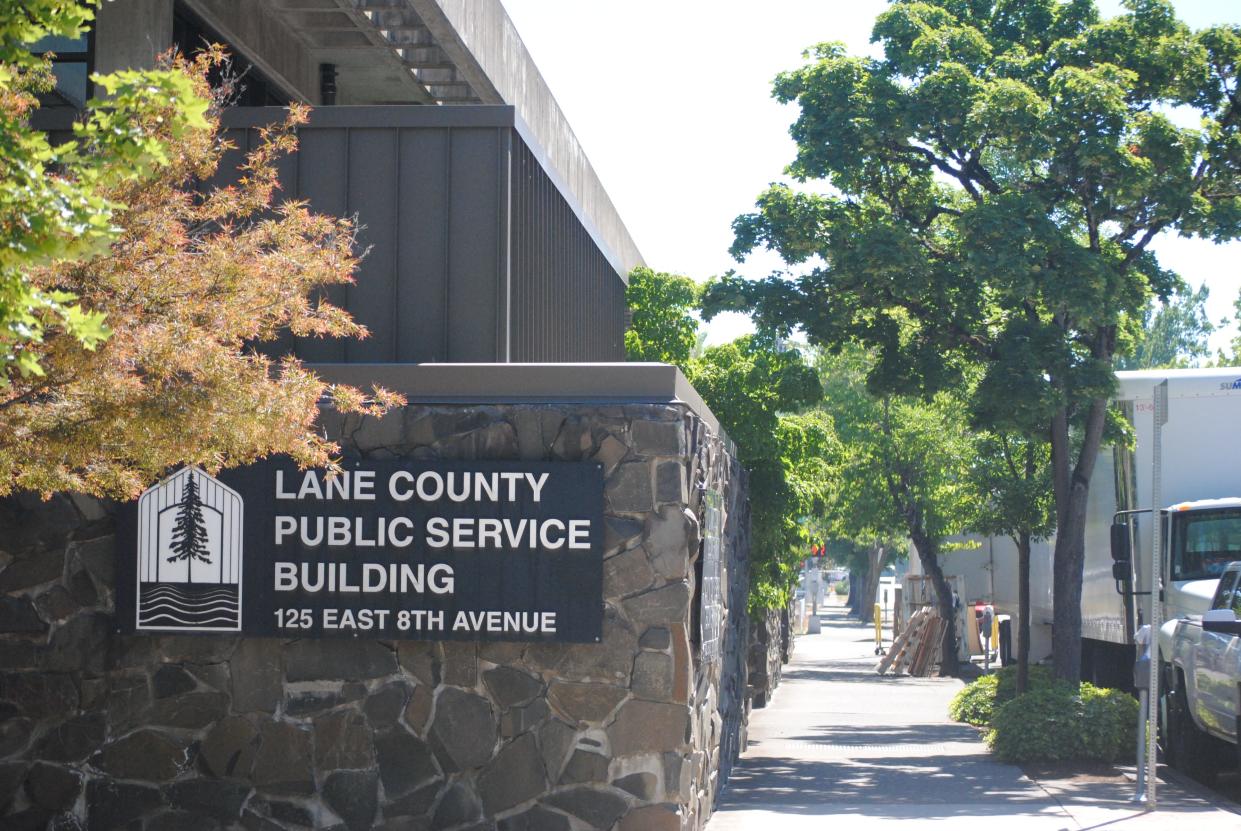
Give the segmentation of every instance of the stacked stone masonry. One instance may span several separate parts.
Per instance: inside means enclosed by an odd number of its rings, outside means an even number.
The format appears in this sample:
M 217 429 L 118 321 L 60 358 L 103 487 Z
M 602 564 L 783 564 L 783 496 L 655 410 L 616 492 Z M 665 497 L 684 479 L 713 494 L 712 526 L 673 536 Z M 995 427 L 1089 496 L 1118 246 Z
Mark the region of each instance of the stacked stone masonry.
M 410 406 L 379 420 L 324 414 L 325 427 L 352 453 L 372 458 L 598 461 L 606 472 L 603 639 L 601 645 L 280 639 L 215 636 L 122 636 L 114 632 L 114 506 L 75 496 L 11 498 L 0 503 L 0 827 L 7 829 L 305 829 L 459 829 L 509 831 L 667 831 L 700 828 L 744 739 L 747 699 L 746 559 L 748 520 L 744 475 L 721 437 L 684 406 L 649 405 L 599 407 L 524 404 L 496 406 Z M 723 494 L 723 645 L 716 658 L 703 660 L 698 639 L 701 532 L 706 488 Z

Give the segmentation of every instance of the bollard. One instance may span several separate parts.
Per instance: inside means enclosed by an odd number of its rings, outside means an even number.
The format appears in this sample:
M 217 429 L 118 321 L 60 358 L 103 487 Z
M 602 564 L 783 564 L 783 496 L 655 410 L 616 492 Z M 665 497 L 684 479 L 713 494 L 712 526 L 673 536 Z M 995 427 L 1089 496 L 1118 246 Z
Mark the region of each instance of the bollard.
M 883 620 L 882 619 L 882 606 L 878 603 L 874 603 L 873 614 L 875 633 L 875 654 L 880 655 L 884 654 L 882 631 Z

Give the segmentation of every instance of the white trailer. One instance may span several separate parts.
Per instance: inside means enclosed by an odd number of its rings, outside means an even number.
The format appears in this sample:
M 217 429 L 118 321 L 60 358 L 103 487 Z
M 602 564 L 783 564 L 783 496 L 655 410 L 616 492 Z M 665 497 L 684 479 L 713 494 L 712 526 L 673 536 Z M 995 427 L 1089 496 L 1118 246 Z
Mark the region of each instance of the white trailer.
M 1115 686 L 1130 686 L 1134 656 L 1133 635 L 1144 614 L 1145 597 L 1123 596 L 1113 575 L 1110 528 L 1117 511 L 1151 509 L 1153 393 L 1156 384 L 1168 380 L 1169 419 L 1162 429 L 1162 498 L 1164 506 L 1201 500 L 1241 496 L 1241 367 L 1120 372 L 1115 400 L 1135 432 L 1134 448 L 1103 447 L 1093 473 L 1088 498 L 1082 602 L 1083 677 Z M 944 573 L 963 577 L 967 601 L 989 599 L 1000 613 L 1017 616 L 1017 552 L 1012 540 L 1005 537 L 964 537 L 966 546 L 943 555 Z M 1189 516 L 1205 518 L 1204 511 L 1230 511 L 1223 502 L 1217 509 L 1196 504 L 1194 511 L 1173 512 L 1169 534 L 1165 534 L 1163 619 L 1204 612 L 1227 557 L 1202 566 L 1186 547 Z M 1051 655 L 1053 540 L 1034 544 L 1031 556 L 1031 658 L 1038 661 Z M 1129 514 L 1136 577 L 1134 591 L 1150 590 L 1151 514 Z M 1235 519 L 1241 533 L 1241 513 Z M 1231 559 L 1241 559 L 1240 549 Z

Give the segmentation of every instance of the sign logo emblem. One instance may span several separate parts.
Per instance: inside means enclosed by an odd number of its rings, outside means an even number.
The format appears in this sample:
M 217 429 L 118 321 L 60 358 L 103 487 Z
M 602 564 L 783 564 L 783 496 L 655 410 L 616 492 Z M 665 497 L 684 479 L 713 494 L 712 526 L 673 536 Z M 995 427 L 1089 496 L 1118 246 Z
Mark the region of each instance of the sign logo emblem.
M 240 494 L 198 468 L 186 467 L 144 492 L 138 500 L 137 586 L 136 630 L 153 631 L 240 631 L 241 625 L 243 506 Z

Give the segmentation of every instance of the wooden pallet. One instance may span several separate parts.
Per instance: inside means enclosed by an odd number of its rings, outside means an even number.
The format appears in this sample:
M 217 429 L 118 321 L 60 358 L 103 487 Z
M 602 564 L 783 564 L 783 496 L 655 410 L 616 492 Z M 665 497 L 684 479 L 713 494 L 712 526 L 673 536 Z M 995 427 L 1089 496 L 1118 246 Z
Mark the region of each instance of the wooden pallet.
M 929 607 L 924 607 L 917 610 L 877 666 L 876 670 L 880 675 L 885 674 L 890 668 L 895 674 L 904 671 L 912 660 L 913 652 L 917 649 L 921 642 L 922 633 L 931 611 Z
M 929 619 L 921 646 L 910 668 L 910 675 L 922 677 L 927 675 L 931 666 L 938 662 L 940 656 L 945 625 L 942 619 L 936 612 Z
M 942 650 L 942 641 L 945 625 L 934 608 L 930 606 L 919 608 L 875 669 L 881 675 L 890 671 L 894 674 L 908 674 L 912 676 L 924 676 L 939 662 Z

